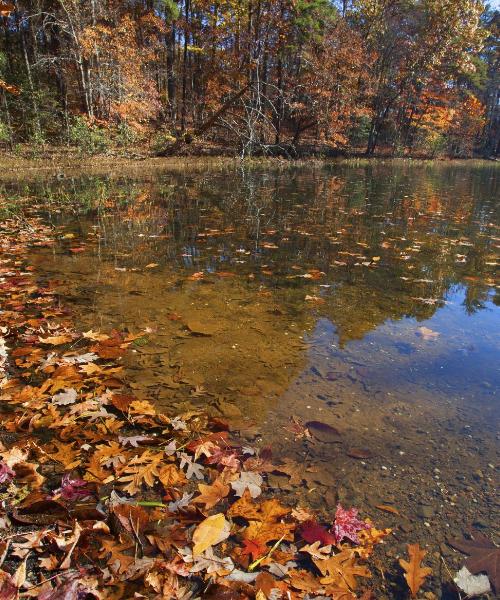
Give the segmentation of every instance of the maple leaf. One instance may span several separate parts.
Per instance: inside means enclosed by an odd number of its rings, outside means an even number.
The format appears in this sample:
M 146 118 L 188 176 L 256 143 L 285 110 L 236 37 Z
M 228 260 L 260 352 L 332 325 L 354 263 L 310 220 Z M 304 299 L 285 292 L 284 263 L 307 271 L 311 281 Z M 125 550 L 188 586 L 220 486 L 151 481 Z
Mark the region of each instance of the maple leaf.
M 302 523 L 299 528 L 299 534 L 304 540 L 310 544 L 318 542 L 324 545 L 330 545 L 336 543 L 336 537 L 332 534 L 323 526 L 313 519 L 312 520 L 308 520 Z
M 246 472 L 241 472 L 238 480 L 231 482 L 231 486 L 235 491 L 237 496 L 242 496 L 247 489 L 252 498 L 258 497 L 262 492 L 261 488 L 263 481 L 262 477 L 258 473 L 252 472 Z
M 243 542 L 243 547 L 241 553 L 242 556 L 251 555 L 253 562 L 267 553 L 268 547 L 259 540 L 245 539 Z
M 269 541 L 281 539 L 292 540 L 293 536 L 294 524 L 281 522 L 280 519 L 291 511 L 288 508 L 284 507 L 276 500 L 272 499 L 250 509 L 247 513 L 242 515 L 249 521 L 249 525 L 243 532 L 244 539 L 253 540 L 265 545 Z M 247 501 L 239 506 L 240 510 L 251 501 L 249 493 L 246 492 L 247 496 L 241 499 Z M 230 511 L 241 501 L 239 501 L 231 507 Z
M 65 500 L 73 502 L 80 499 L 89 497 L 91 494 L 88 489 L 88 482 L 84 480 L 71 478 L 70 474 L 67 473 L 63 475 L 60 488 L 54 491 L 54 495 L 60 497 Z
M 354 508 L 345 511 L 340 504 L 338 504 L 335 516 L 335 521 L 333 529 L 337 544 L 345 538 L 356 544 L 360 543 L 357 532 L 370 528 L 370 525 L 365 522 L 360 520 L 357 518 L 358 510 Z
M 500 548 L 496 546 L 485 536 L 479 533 L 474 533 L 474 539 L 470 540 L 450 540 L 448 543 L 454 548 L 470 556 L 465 563 L 466 568 L 473 574 L 477 574 L 484 571 L 488 576 L 491 583 L 496 592 L 500 592 Z
M 355 559 L 351 551 L 345 550 L 325 560 L 319 560 L 313 559 L 314 564 L 318 567 L 323 576 L 320 582 L 326 585 L 334 585 L 344 589 L 352 590 L 356 589 L 357 584 L 356 577 L 370 577 L 371 575 L 367 568 L 356 564 Z
M 373 553 L 375 545 L 383 541 L 384 538 L 392 533 L 392 529 L 388 528 L 380 530 L 370 526 L 370 528 L 357 533 L 360 541 L 360 545 L 355 550 L 360 558 L 368 558 Z
M 177 484 L 186 482 L 186 478 L 183 472 L 178 469 L 174 464 L 165 464 L 160 467 L 158 475 L 159 480 L 165 488 L 167 488 Z
M 230 493 L 230 487 L 226 485 L 220 478 L 215 480 L 212 485 L 199 484 L 198 487 L 201 494 L 194 499 L 195 504 L 204 504 L 206 510 L 212 508 Z
M 406 581 L 411 592 L 411 596 L 414 598 L 428 575 L 432 573 L 432 569 L 428 567 L 422 567 L 421 564 L 422 560 L 427 553 L 425 550 L 420 549 L 419 544 L 408 544 L 407 548 L 410 558 L 409 562 L 402 559 L 399 560 L 400 566 L 404 569 Z
M 210 547 L 216 545 L 229 537 L 231 526 L 229 522 L 225 518 L 224 513 L 219 513 L 209 517 L 200 523 L 195 530 L 193 534 L 193 540 L 194 544 L 193 549 L 193 557 L 201 554 Z

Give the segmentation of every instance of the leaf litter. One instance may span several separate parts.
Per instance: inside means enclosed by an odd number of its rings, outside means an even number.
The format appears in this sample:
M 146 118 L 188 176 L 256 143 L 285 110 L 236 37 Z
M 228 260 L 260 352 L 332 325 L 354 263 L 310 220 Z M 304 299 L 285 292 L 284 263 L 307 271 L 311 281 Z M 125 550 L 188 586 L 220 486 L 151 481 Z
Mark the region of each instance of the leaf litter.
M 54 246 L 57 233 L 34 217 L 26 220 L 7 220 L 1 223 L 0 312 L 0 499 L 0 526 L 5 530 L 0 543 L 0 597 L 7 600 L 18 596 L 54 599 L 145 597 L 182 599 L 202 597 L 354 599 L 372 575 L 369 563 L 375 548 L 392 530 L 377 530 L 369 520 L 360 518 L 356 509 L 339 506 L 328 523 L 302 506 L 287 506 L 271 494 L 266 479 L 271 470 L 289 472 L 289 465 L 272 465 L 270 453 L 238 444 L 223 421 L 196 410 L 172 417 L 157 411 L 151 402 L 134 396 L 124 380 L 120 361 L 132 343 L 148 333 L 75 331 L 66 309 L 62 308 L 51 283 L 36 285 L 27 258 L 30 246 Z M 315 420 L 303 426 L 292 419 L 291 430 L 297 438 L 312 435 L 323 441 L 338 443 L 339 431 Z M 429 570 L 420 566 L 418 546 L 412 546 L 410 563 L 402 562 L 412 594 L 421 586 Z M 300 483 L 302 477 L 294 471 L 291 475 Z M 372 597 L 368 589 L 362 597 Z

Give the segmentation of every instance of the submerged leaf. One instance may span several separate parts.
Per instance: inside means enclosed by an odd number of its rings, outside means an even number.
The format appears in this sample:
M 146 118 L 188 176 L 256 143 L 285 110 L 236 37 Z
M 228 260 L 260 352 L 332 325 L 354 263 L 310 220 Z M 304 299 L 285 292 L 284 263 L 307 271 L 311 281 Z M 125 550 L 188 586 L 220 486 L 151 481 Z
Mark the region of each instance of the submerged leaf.
M 410 558 L 409 562 L 401 558 L 399 562 L 405 573 L 405 577 L 412 596 L 414 598 L 423 584 L 427 576 L 433 572 L 429 567 L 422 567 L 421 563 L 424 557 L 428 553 L 424 550 L 420 549 L 419 544 L 408 544 L 408 551 Z

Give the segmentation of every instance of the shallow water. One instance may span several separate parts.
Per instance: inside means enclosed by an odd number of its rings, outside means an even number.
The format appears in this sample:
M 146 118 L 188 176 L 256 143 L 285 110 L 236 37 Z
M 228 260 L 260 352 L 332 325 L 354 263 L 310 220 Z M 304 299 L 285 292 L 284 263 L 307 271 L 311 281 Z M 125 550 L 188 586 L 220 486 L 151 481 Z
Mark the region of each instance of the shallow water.
M 61 299 L 72 308 L 80 328 L 148 330 L 126 362 L 134 393 L 152 398 L 168 412 L 204 407 L 228 420 L 242 437 L 273 447 L 274 456 L 287 460 L 291 474 L 270 475 L 272 485 L 328 512 L 337 501 L 357 506 L 380 525 L 396 527 L 389 551 L 398 554 L 407 540 L 428 544 L 452 563 L 459 558 L 441 544 L 448 535 L 459 535 L 472 526 L 498 534 L 498 430 L 500 375 L 500 282 L 497 274 L 500 239 L 499 167 L 487 164 L 413 165 L 406 163 L 372 163 L 278 169 L 212 169 L 189 174 L 156 171 L 131 178 L 84 177 L 38 182 L 27 191 L 42 204 L 44 217 L 75 232 L 54 249 L 37 251 L 33 258 L 45 278 L 58 280 Z M 317 432 L 311 441 L 296 435 L 301 430 L 289 422 L 293 415 L 298 422 L 320 421 L 338 429 L 339 436 Z M 6 188 L 9 195 L 27 192 L 16 184 Z M 376 505 L 393 506 L 402 516 L 379 510 Z

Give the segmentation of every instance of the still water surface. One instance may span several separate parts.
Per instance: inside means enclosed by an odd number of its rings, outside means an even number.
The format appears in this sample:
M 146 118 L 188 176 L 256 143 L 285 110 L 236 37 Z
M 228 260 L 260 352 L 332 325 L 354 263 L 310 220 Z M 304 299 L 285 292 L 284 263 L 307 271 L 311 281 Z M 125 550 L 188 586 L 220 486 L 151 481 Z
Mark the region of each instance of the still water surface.
M 379 524 L 395 527 L 395 554 L 408 539 L 438 546 L 450 534 L 459 535 L 472 526 L 493 532 L 500 522 L 495 487 L 498 477 L 498 430 L 500 375 L 500 282 L 498 275 L 500 239 L 499 167 L 489 164 L 413 165 L 404 163 L 368 164 L 276 169 L 212 169 L 184 172 L 154 171 L 131 177 L 84 177 L 40 182 L 30 190 L 47 207 L 43 214 L 55 224 L 69 226 L 76 237 L 64 239 L 56 249 L 38 251 L 33 258 L 46 278 L 58 280 L 62 301 L 71 306 L 81 328 L 148 330 L 127 361 L 128 378 L 136 394 L 153 399 L 165 410 L 175 412 L 202 407 L 228 419 L 244 439 L 272 445 L 275 455 L 288 461 L 292 473 L 270 476 L 271 484 L 285 494 L 302 495 L 305 502 L 330 510 L 337 501 L 359 507 Z M 318 430 L 311 441 L 298 437 L 295 422 L 320 421 L 338 429 L 338 438 Z M 377 505 L 394 506 L 402 517 L 377 510 Z

